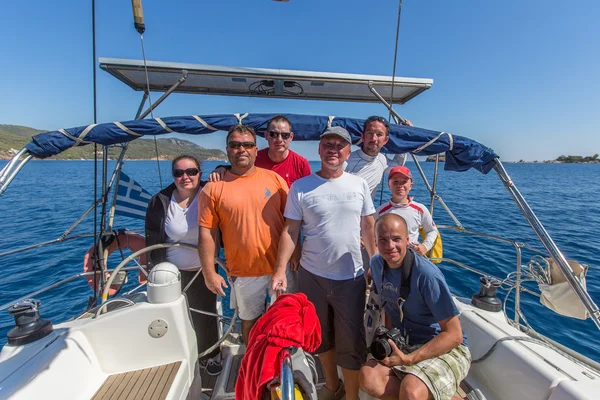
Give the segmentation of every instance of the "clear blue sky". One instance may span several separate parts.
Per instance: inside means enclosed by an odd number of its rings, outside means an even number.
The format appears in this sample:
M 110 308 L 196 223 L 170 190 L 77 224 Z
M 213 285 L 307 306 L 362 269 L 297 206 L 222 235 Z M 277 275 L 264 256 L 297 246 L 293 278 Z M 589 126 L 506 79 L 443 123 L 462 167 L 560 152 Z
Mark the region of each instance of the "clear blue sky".
M 402 15 L 397 76 L 434 78 L 433 88 L 398 109 L 400 114 L 422 127 L 471 137 L 493 148 L 505 160 L 551 159 L 563 154 L 593 155 L 600 152 L 600 6 L 596 0 L 559 1 L 523 0 L 404 0 Z M 146 53 L 149 60 L 241 66 L 391 75 L 398 1 L 394 0 L 292 0 L 288 3 L 276 3 L 268 0 L 170 1 L 144 0 Z M 92 123 L 91 1 L 77 0 L 32 1 L 4 1 L 0 7 L 0 123 L 31 126 L 41 129 L 57 129 Z M 174 95 L 157 109 L 156 116 L 245 112 L 289 112 L 364 118 L 372 114 L 387 114 L 383 106 L 344 103 Z M 141 59 L 140 38 L 133 28 L 131 6 L 128 0 L 97 0 L 97 56 Z M 98 69 L 98 122 L 132 119 L 142 96 Z M 215 134 L 199 143 L 206 147 L 223 148 L 223 135 Z M 310 159 L 315 159 L 314 145 L 293 144 L 294 148 Z

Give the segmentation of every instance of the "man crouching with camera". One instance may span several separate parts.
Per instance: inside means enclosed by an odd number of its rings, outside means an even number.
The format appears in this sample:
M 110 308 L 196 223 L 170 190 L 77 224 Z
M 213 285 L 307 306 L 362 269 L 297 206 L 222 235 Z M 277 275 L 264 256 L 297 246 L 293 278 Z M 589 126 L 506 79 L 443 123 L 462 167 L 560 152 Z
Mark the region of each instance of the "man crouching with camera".
M 426 259 L 414 253 L 409 247 L 410 241 L 405 220 L 396 214 L 390 213 L 379 218 L 375 224 L 376 239 L 379 253 L 371 259 L 371 273 L 375 290 L 381 297 L 385 318 L 385 327 L 378 328 L 370 351 L 376 359 L 371 359 L 361 368 L 359 377 L 361 389 L 375 397 L 383 399 L 452 399 L 460 384 L 467 374 L 471 363 L 471 355 L 461 328 L 457 310 L 444 277 L 439 268 Z

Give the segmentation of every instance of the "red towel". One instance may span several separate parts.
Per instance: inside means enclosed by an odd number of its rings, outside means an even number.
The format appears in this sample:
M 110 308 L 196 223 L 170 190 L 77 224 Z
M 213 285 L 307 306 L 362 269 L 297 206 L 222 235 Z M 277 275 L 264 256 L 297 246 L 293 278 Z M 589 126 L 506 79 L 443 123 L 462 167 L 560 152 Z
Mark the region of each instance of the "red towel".
M 297 294 L 284 294 L 278 297 L 274 303 L 257 322 L 251 330 L 245 355 L 244 355 L 237 380 L 235 392 L 237 400 L 254 400 L 261 399 L 264 386 L 279 374 L 281 366 L 281 349 L 289 347 L 299 347 L 308 352 L 313 352 L 321 345 L 321 327 L 314 306 L 302 292 Z

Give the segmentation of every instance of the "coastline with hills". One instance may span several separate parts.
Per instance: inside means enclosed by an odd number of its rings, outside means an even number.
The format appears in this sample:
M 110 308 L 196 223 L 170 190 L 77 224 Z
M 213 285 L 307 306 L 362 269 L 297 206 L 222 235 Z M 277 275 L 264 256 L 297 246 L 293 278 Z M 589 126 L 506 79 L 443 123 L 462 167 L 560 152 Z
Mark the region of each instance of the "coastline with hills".
M 207 149 L 190 141 L 176 138 L 156 138 L 156 144 L 158 148 L 159 160 L 171 160 L 178 155 L 185 154 L 193 155 L 201 161 L 226 161 L 227 157 L 224 151 L 217 149 Z M 46 131 L 23 126 L 0 124 L 0 160 L 8 160 L 28 143 L 31 141 L 31 137 Z M 129 142 L 125 160 L 156 160 L 155 144 L 153 138 L 143 138 Z M 72 148 L 56 156 L 48 158 L 48 160 L 94 160 L 94 146 L 88 145 Z M 116 159 L 120 152 L 120 146 L 111 146 L 109 150 L 109 159 Z M 101 157 L 101 151 L 99 147 L 98 156 Z

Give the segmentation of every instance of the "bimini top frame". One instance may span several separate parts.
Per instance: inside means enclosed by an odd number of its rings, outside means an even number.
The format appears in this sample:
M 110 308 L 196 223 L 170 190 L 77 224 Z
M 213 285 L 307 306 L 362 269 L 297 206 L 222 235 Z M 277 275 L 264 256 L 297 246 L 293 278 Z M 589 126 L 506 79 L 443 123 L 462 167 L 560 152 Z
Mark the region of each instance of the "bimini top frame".
M 369 82 L 386 100 L 396 104 L 403 104 L 431 87 L 433 83 L 433 79 L 395 77 L 385 76 L 275 69 L 218 66 L 197 64 L 147 61 L 149 90 L 163 92 L 169 90 L 183 75 L 188 77 L 174 91 L 179 93 L 255 97 L 380 103 L 368 87 Z M 148 91 L 143 61 L 139 60 L 108 58 L 100 58 L 100 67 L 136 91 Z

